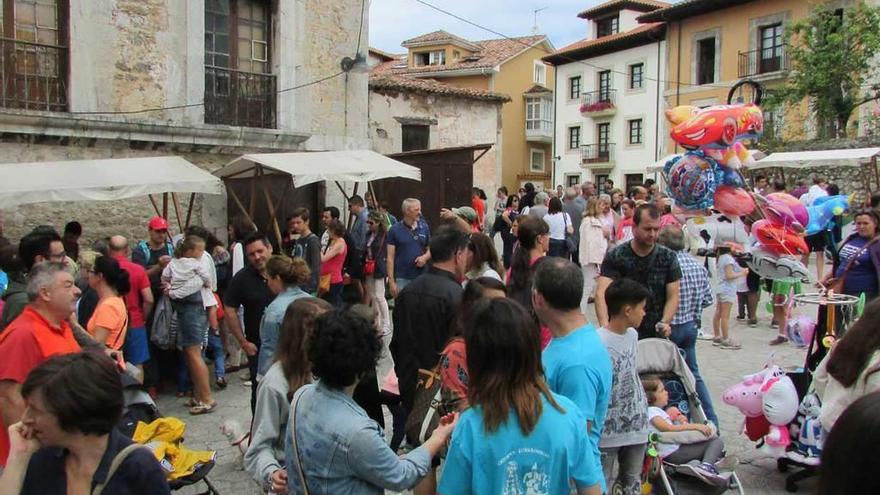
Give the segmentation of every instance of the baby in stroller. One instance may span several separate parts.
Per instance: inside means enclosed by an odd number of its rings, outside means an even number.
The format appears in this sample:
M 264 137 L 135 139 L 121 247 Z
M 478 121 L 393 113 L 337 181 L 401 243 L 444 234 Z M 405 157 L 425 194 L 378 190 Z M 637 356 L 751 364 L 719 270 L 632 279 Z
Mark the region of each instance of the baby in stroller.
M 648 410 L 649 430 L 653 433 L 696 431 L 705 436 L 705 440 L 687 444 L 665 443 L 658 444 L 658 449 L 660 456 L 670 463 L 682 465 L 689 465 L 697 476 L 713 484 L 725 487 L 729 482 L 729 475 L 720 474 L 716 464 L 723 456 L 724 445 L 711 426 L 705 424 L 681 422 L 675 422 L 664 408 L 668 405 L 669 395 L 661 379 L 655 375 L 648 375 L 641 378 L 642 384 L 645 390 L 649 406 Z

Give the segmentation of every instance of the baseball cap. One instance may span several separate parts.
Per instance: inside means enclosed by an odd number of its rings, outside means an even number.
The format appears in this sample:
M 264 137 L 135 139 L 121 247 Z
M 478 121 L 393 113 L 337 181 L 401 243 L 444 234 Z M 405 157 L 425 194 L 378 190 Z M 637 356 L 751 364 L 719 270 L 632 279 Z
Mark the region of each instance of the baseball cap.
M 168 230 L 168 224 L 167 220 L 159 216 L 154 216 L 149 220 L 148 225 L 149 230 Z
M 474 223 L 477 219 L 477 214 L 475 210 L 471 207 L 465 206 L 457 208 L 452 208 L 452 212 L 456 215 L 469 223 Z

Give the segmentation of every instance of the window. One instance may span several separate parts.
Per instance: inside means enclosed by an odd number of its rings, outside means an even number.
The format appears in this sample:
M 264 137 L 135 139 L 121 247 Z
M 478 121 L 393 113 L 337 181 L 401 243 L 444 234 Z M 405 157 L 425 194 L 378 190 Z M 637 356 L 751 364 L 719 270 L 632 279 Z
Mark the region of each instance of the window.
M 715 83 L 715 77 L 716 42 L 714 37 L 699 40 L 697 47 L 698 56 L 697 63 L 697 84 L 701 85 Z
M 552 120 L 551 115 L 552 108 L 550 100 L 543 98 L 531 97 L 526 99 L 526 130 L 540 130 L 544 129 L 548 130 L 551 128 L 550 124 Z
M 633 64 L 629 66 L 629 89 L 637 90 L 643 88 L 643 84 L 644 63 L 639 63 L 637 64 Z
M 782 107 L 775 108 L 765 108 L 763 112 L 764 124 L 764 139 L 780 139 L 783 137 L 782 132 L 784 125 L 784 117 Z
M 625 181 L 626 187 L 625 192 L 627 193 L 637 186 L 642 186 L 644 182 L 644 174 L 625 174 Z
M 784 51 L 783 40 L 784 31 L 781 23 L 760 27 L 760 48 L 759 71 L 761 73 L 771 72 L 780 70 L 782 67 L 783 49 Z
M 270 13 L 268 0 L 205 0 L 205 123 L 275 128 L 276 78 L 271 74 Z
M 608 156 L 610 152 L 610 145 L 609 141 L 610 137 L 610 123 L 602 123 L 597 125 L 597 134 L 598 152 L 600 156 Z
M 439 50 L 435 51 L 414 53 L 415 66 L 419 67 L 423 66 L 440 65 L 444 65 L 446 62 L 446 54 L 445 50 Z
M 546 85 L 546 66 L 540 61 L 535 60 L 534 65 L 534 75 L 533 80 L 535 84 Z
M 579 149 L 581 142 L 581 126 L 573 126 L 568 128 L 568 149 L 570 150 Z
M 615 16 L 602 19 L 596 20 L 596 37 L 599 38 L 618 33 L 619 29 L 619 16 Z
M 66 43 L 68 0 L 2 0 L 0 4 L 0 107 L 49 111 L 67 111 L 67 100 L 66 80 L 68 51 Z
M 444 49 L 439 51 L 434 51 L 430 52 L 430 65 L 444 65 L 446 62 L 446 53 Z
M 430 127 L 427 125 L 414 125 L 404 124 L 402 127 L 402 152 L 429 149 L 429 145 Z
M 611 97 L 611 70 L 606 70 L 598 73 L 598 77 L 599 101 L 610 101 Z
M 575 76 L 570 78 L 569 79 L 569 99 L 574 100 L 579 99 L 581 94 L 581 83 L 582 79 L 581 76 Z
M 461 57 L 460 52 L 457 50 L 453 50 L 453 61 L 458 61 Z
M 544 150 L 532 148 L 530 154 L 530 168 L 532 172 L 543 172 L 545 165 L 545 154 Z
M 634 119 L 632 120 L 628 120 L 628 128 L 629 134 L 628 143 L 631 145 L 642 144 L 643 119 Z
M 578 174 L 567 174 L 565 177 L 566 186 L 569 187 L 575 187 L 579 185 L 580 181 L 580 175 Z
M 609 191 L 604 191 L 604 187 L 605 183 L 608 179 L 609 175 L 607 174 L 594 174 L 594 181 L 598 189 L 607 193 Z

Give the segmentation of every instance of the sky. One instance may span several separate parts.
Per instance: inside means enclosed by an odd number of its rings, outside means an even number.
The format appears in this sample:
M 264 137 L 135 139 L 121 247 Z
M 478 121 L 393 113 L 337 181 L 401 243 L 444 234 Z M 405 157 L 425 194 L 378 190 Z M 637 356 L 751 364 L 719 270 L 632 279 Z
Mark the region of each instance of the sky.
M 547 34 L 555 47 L 559 48 L 586 37 L 586 21 L 577 17 L 578 13 L 604 0 L 424 0 L 459 16 L 508 36 L 526 36 L 531 34 L 535 20 L 534 9 L 546 8 L 538 14 L 539 33 Z M 370 46 L 391 53 L 401 53 L 405 51 L 400 45 L 401 41 L 441 29 L 469 40 L 478 40 L 496 38 L 500 36 L 458 20 L 424 5 L 415 0 L 371 0 L 369 28 Z

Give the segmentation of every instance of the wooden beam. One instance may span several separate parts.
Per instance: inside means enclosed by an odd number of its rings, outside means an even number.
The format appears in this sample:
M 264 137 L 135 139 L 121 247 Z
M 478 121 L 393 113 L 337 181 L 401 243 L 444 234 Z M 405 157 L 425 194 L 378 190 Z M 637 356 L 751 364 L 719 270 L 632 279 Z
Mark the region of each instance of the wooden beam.
M 275 210 L 269 189 L 262 171 L 262 166 L 257 166 L 260 173 L 260 184 L 266 203 L 270 217 L 270 222 L 274 230 L 279 249 L 283 246 L 283 240 L 278 222 L 275 214 Z
M 167 221 L 168 215 L 168 194 L 166 191 L 163 195 L 162 217 Z
M 248 211 L 249 217 L 253 218 L 255 210 L 256 204 L 256 186 L 257 178 L 260 174 L 260 170 L 258 166 L 255 171 L 255 175 L 252 179 L 250 186 L 250 194 L 249 207 Z
M 233 188 L 226 184 L 226 188 L 228 193 L 232 198 L 241 211 L 249 221 L 253 224 L 255 224 L 252 217 L 247 210 L 238 196 L 235 192 Z M 226 181 L 224 178 L 224 184 Z
M 348 201 L 350 200 L 350 196 L 346 200 L 346 209 L 348 212 L 348 214 L 346 226 L 346 230 L 349 230 L 352 226 L 353 220 L 355 216 L 351 212 L 348 208 Z M 354 186 L 353 192 L 352 196 L 357 195 L 360 183 L 356 182 Z
M 189 228 L 192 213 L 194 206 L 194 202 L 196 193 L 191 193 L 190 196 L 185 223 L 185 228 Z
M 150 200 L 155 212 L 157 216 L 161 216 L 161 213 L 158 204 L 156 200 L 152 194 L 149 194 L 148 196 Z
M 473 159 L 473 163 L 475 163 L 485 155 L 490 149 L 491 148 L 487 148 L 475 158 Z
M 176 191 L 171 193 L 172 200 L 172 204 L 174 208 L 177 222 L 179 228 L 179 232 L 183 233 L 184 230 L 181 217 L 181 206 Z
M 339 181 L 334 181 L 336 185 L 347 202 L 349 197 L 346 192 L 342 186 Z

